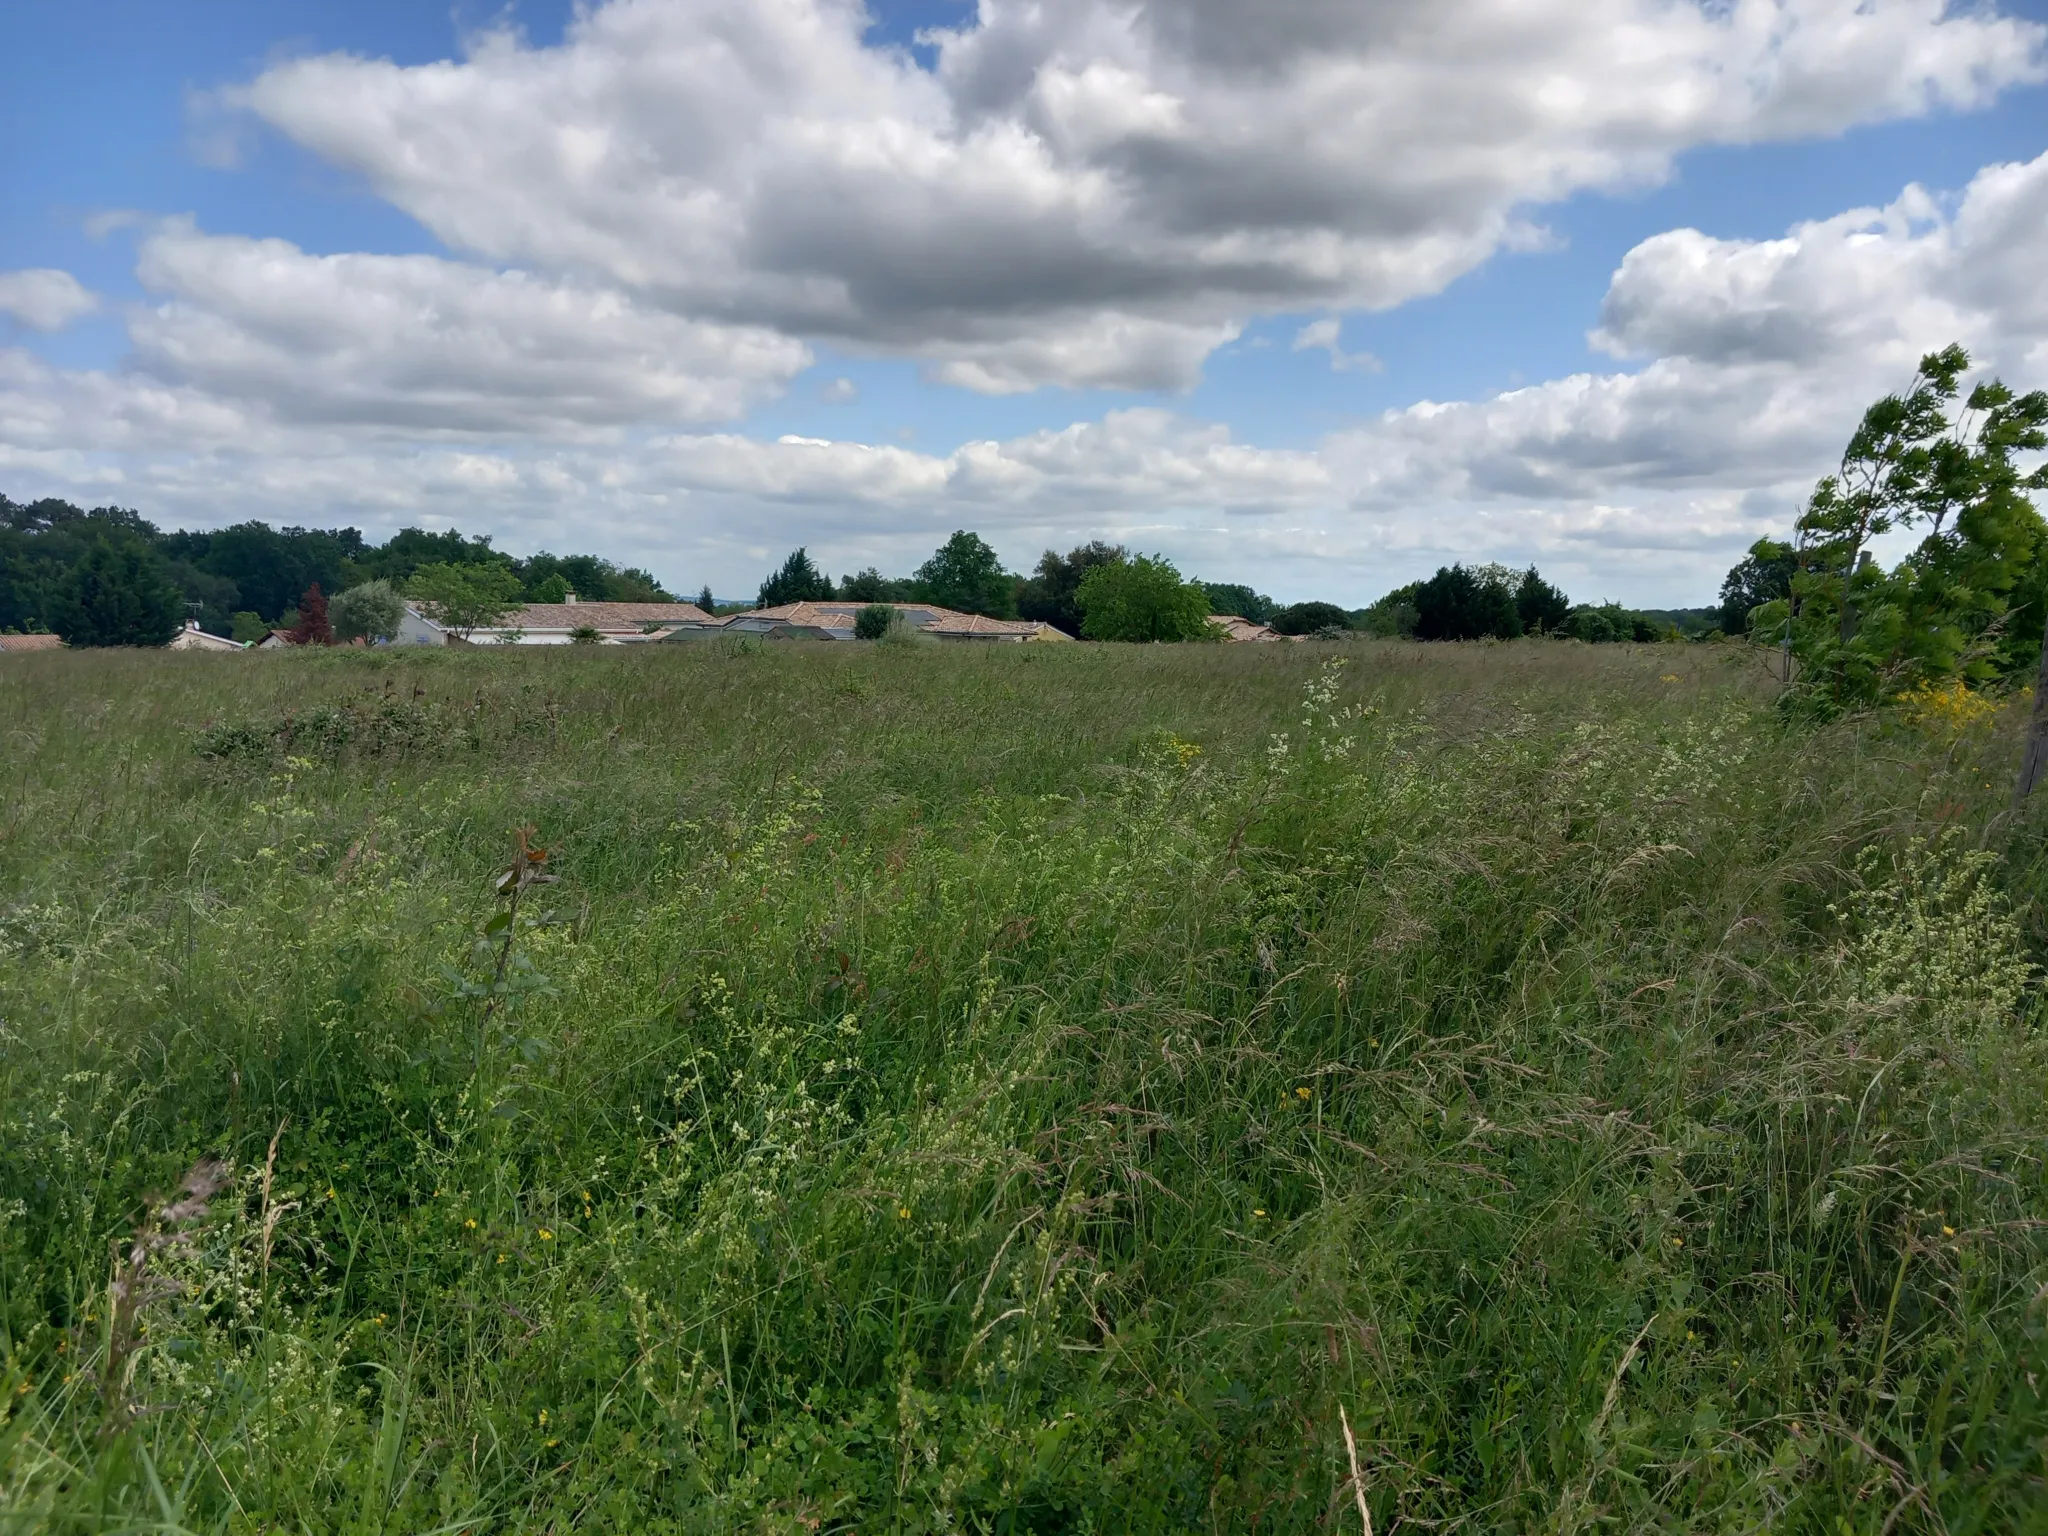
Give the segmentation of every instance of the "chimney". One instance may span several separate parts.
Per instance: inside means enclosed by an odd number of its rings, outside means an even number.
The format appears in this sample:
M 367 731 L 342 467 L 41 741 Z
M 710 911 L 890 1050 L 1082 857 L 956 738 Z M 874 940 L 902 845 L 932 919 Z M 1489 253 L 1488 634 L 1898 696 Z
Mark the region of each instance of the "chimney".
M 565 605 L 573 606 L 577 604 L 579 600 L 577 594 L 570 592 L 565 595 Z

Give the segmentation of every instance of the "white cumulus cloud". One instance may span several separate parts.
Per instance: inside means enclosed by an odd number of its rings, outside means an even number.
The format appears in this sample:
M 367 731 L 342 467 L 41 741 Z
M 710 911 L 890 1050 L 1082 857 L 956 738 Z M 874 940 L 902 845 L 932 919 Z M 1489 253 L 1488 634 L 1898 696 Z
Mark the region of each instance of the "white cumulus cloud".
M 227 399 L 248 400 L 283 420 L 363 424 L 410 431 L 563 433 L 636 424 L 734 419 L 775 393 L 812 360 L 804 342 L 768 329 L 686 319 L 640 304 L 613 287 L 499 271 L 427 256 L 309 255 L 288 242 L 207 235 L 180 220 L 151 233 L 142 245 L 137 276 L 161 301 L 135 314 L 129 325 L 140 369 Z
M 98 307 L 96 297 L 67 272 L 54 269 L 29 269 L 0 272 L 0 313 L 36 331 L 55 332 Z
M 1652 360 L 1633 373 L 1581 374 L 1476 402 L 1415 405 L 1339 441 L 1338 451 L 1358 454 L 1363 493 L 1395 501 L 1418 494 L 1555 501 L 1609 499 L 1630 488 L 1708 487 L 1754 489 L 1811 481 L 1837 455 L 1864 407 L 1882 393 L 1905 388 L 1921 355 L 1957 340 L 2018 388 L 2048 387 L 2048 290 L 2037 269 L 2048 244 L 2048 153 L 2030 162 L 1988 167 L 1954 199 L 1909 186 L 1892 204 L 1797 226 L 1780 240 L 1728 240 L 1684 229 L 1654 236 L 1629 252 L 1610 284 L 1592 341 L 1607 352 Z
M 1352 0 L 982 0 L 971 23 L 934 33 L 936 69 L 866 40 L 870 16 L 856 0 L 616 0 L 579 11 L 559 46 L 530 47 L 508 31 L 485 36 L 463 61 L 411 66 L 336 54 L 271 67 L 232 98 L 318 155 L 351 170 L 454 247 L 490 260 L 585 276 L 667 309 L 919 357 L 947 382 L 995 392 L 1053 384 L 1183 387 L 1249 316 L 1277 310 L 1383 308 L 1434 291 L 1530 231 L 1518 211 L 1580 192 L 1656 182 L 1689 147 L 1834 133 L 1861 122 L 1983 104 L 2008 85 L 2044 76 L 2044 28 L 1939 0 L 1436 0 L 1425 6 Z
M 1303 325 L 1292 342 L 1292 350 L 1297 352 L 1319 350 L 1327 352 L 1333 371 L 1358 371 L 1376 373 L 1383 371 L 1382 361 L 1370 352 L 1347 353 L 1341 343 L 1342 320 L 1336 317 L 1326 317 Z

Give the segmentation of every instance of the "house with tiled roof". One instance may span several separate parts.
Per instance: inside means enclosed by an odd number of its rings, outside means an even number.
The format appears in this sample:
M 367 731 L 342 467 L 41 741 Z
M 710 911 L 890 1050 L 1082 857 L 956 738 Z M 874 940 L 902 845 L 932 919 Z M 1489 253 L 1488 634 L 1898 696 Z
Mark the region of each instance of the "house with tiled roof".
M 1234 643 L 1278 642 L 1288 638 L 1268 626 L 1237 615 L 1211 615 L 1209 622 L 1221 630 L 1223 640 Z
M 465 635 L 442 624 L 429 608 L 407 603 L 395 645 L 561 645 L 594 635 L 598 644 L 632 644 L 664 639 L 680 627 L 718 623 L 699 606 L 689 603 L 584 602 L 571 595 L 563 603 L 527 604 L 510 611 L 497 624 L 476 627 Z
M 0 653 L 24 653 L 34 651 L 53 650 L 63 648 L 64 644 L 60 637 L 52 634 L 0 634 Z
M 857 617 L 863 609 L 875 605 L 859 602 L 822 601 L 793 603 L 746 611 L 696 625 L 680 625 L 669 638 L 681 640 L 715 634 L 853 641 Z M 1068 641 L 1072 638 L 1051 625 L 1036 621 L 1003 620 L 959 612 L 934 604 L 913 602 L 888 604 L 907 628 L 942 640 L 1005 643 Z

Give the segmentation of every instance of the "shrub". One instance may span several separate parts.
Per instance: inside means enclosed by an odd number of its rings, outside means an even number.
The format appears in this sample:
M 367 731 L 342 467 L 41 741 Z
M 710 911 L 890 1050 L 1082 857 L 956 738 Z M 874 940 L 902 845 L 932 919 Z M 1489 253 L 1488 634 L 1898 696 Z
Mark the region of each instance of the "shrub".
M 878 640 L 884 637 L 898 621 L 897 609 L 886 603 L 872 603 L 860 609 L 856 616 L 854 630 L 856 638 L 863 640 Z

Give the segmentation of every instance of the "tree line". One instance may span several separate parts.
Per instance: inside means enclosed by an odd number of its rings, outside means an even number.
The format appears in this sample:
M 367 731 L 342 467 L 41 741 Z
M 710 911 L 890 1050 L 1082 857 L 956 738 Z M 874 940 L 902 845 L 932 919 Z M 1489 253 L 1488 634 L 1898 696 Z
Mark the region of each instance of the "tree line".
M 873 567 L 833 580 L 799 547 L 760 585 L 755 601 L 762 608 L 810 600 L 885 604 L 924 601 L 995 618 L 1043 621 L 1079 638 L 1124 641 L 1187 641 L 1211 638 L 1213 616 L 1231 615 L 1270 626 L 1282 635 L 1336 637 L 1354 633 L 1390 638 L 1453 640 L 1549 635 L 1595 642 L 1673 640 L 1708 629 L 1715 609 L 1642 612 L 1611 603 L 1577 605 L 1533 568 L 1518 571 L 1496 564 L 1443 567 L 1428 581 L 1405 584 L 1364 609 L 1314 599 L 1284 605 L 1246 585 L 1184 578 L 1171 560 L 1095 539 L 1063 553 L 1047 549 L 1029 574 L 1008 573 L 995 550 L 975 532 L 957 531 L 908 577 L 886 577 Z
M 275 528 L 257 520 L 210 532 L 160 530 L 136 511 L 112 505 L 86 510 L 56 498 L 21 504 L 0 495 L 0 631 L 54 632 L 75 644 L 163 644 L 190 618 L 210 632 L 239 640 L 259 639 L 274 628 L 317 635 L 332 621 L 325 611 L 329 597 L 345 630 L 353 608 L 377 623 L 416 588 L 480 587 L 505 604 L 560 601 L 572 592 L 590 601 L 672 601 L 650 573 L 590 555 L 538 553 L 522 559 L 492 548 L 490 538 L 408 528 L 375 545 L 356 529 Z M 324 610 L 316 623 L 300 610 L 316 603 Z
M 1821 479 L 1788 540 L 1760 539 L 1723 580 L 1718 608 L 1654 611 L 1572 601 L 1534 568 L 1453 564 L 1357 610 L 1320 600 L 1281 605 L 1247 585 L 1185 578 L 1170 560 L 1099 540 L 1044 554 L 1029 574 L 1012 573 L 978 533 L 958 530 L 906 577 L 888 577 L 872 566 L 834 581 L 799 547 L 759 585 L 758 606 L 838 599 L 878 606 L 915 600 L 997 618 L 1039 620 L 1084 639 L 1161 643 L 1214 638 L 1213 616 L 1232 614 L 1292 636 L 1368 635 L 1429 641 L 1554 636 L 1595 643 L 1741 636 L 1779 653 L 1789 705 L 1828 710 L 1879 703 L 1919 687 L 2004 685 L 2042 667 L 2040 775 L 2048 776 L 2048 529 L 2027 493 L 2048 486 L 2048 464 L 2023 471 L 2016 458 L 2048 448 L 2048 391 L 2017 396 L 1996 379 L 1977 385 L 1958 406 L 1969 354 L 1957 345 L 1924 358 L 1908 390 L 1871 405 L 1833 474 Z M 514 557 L 457 531 L 403 530 L 376 546 L 355 529 L 311 529 L 250 522 L 212 532 L 160 531 L 134 510 L 45 500 L 20 505 L 0 495 L 0 630 L 50 630 L 77 644 L 164 644 L 188 615 L 213 632 L 247 640 L 279 627 L 308 644 L 389 632 L 407 596 L 467 629 L 526 602 L 671 600 L 650 573 L 588 555 Z M 1874 542 L 1904 531 L 1920 540 L 1890 568 L 1877 561 Z M 709 612 L 719 609 L 708 586 L 696 598 Z
M 314 529 L 248 522 L 212 531 L 161 531 L 136 511 L 111 505 L 87 510 L 54 498 L 20 505 L 0 495 L 0 630 L 54 631 L 75 645 L 161 645 L 190 618 L 210 632 L 246 642 L 280 629 L 296 643 L 323 644 L 392 634 L 405 600 L 420 602 L 461 632 L 495 623 L 522 604 L 564 601 L 653 602 L 674 600 L 650 573 L 589 555 L 511 555 L 457 531 L 401 530 L 380 546 L 354 528 Z M 888 577 L 872 566 L 834 581 L 799 547 L 760 584 L 755 604 L 767 607 L 802 601 L 925 602 L 989 617 L 1043 621 L 1082 639 L 1173 643 L 1214 638 L 1213 615 L 1234 615 L 1290 636 L 1373 635 L 1431 640 L 1555 634 L 1591 641 L 1668 639 L 1677 633 L 1670 616 L 1649 616 L 1611 604 L 1575 606 L 1533 569 L 1453 565 L 1356 610 L 1323 600 L 1281 604 L 1245 584 L 1186 579 L 1169 559 L 1098 539 L 1043 555 L 1029 574 L 1011 573 L 980 534 L 960 529 L 907 576 Z M 707 585 L 695 600 L 710 613 L 746 606 L 718 603 Z

